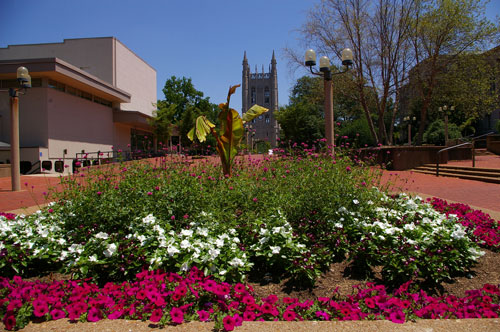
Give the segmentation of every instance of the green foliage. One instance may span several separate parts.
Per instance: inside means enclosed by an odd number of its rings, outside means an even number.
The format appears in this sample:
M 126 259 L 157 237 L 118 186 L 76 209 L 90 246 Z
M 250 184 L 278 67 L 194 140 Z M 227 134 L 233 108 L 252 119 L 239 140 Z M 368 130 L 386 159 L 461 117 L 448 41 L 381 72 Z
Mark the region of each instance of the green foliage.
M 164 100 L 158 100 L 157 105 L 157 109 L 154 114 L 151 124 L 156 134 L 162 138 L 170 135 L 172 126 L 177 126 L 183 147 L 189 146 L 191 142 L 187 138 L 187 134 L 194 125 L 196 118 L 202 115 L 214 123 L 218 124 L 217 111 L 217 106 L 209 101 L 209 97 L 203 98 L 203 92 L 196 90 L 190 78 L 178 78 L 173 76 L 166 81 L 163 91 L 165 98 Z M 215 145 L 215 139 L 210 139 L 204 144 L 209 145 Z
M 439 119 L 430 124 L 428 128 L 424 134 L 424 141 L 428 144 L 441 145 L 445 145 L 445 135 L 444 120 Z M 448 123 L 448 137 L 450 140 L 460 138 L 462 137 L 461 132 L 458 126 L 452 123 Z
M 335 160 L 328 153 L 255 159 L 243 157 L 235 164 L 233 177 L 223 176 L 212 158 L 191 165 L 180 158 L 168 157 L 149 162 L 126 163 L 84 171 L 83 176 L 63 178 L 64 191 L 58 194 L 59 202 L 32 216 L 11 221 L 1 219 L 0 239 L 5 254 L 0 259 L 0 272 L 5 276 L 17 274 L 25 276 L 35 271 L 59 271 L 83 278 L 92 276 L 101 281 L 128 279 L 144 268 L 185 271 L 194 265 L 221 280 L 243 280 L 250 270 L 259 275 L 270 272 L 276 277 L 289 277 L 311 283 L 334 262 L 348 259 L 366 264 L 367 269 L 381 264 L 386 281 L 403 282 L 414 277 L 437 282 L 452 277 L 455 272 L 469 269 L 479 254 L 478 247 L 466 234 L 460 224 L 416 200 L 391 197 L 372 187 L 377 181 L 379 174 L 375 169 L 361 166 L 343 155 L 342 149 L 338 149 Z
M 219 105 L 221 111 L 218 116 L 220 124 L 220 129 L 218 134 L 214 128 L 216 126 L 210 122 L 205 116 L 201 116 L 196 119 L 195 127 L 190 130 L 186 136 L 193 142 L 195 135 L 201 143 L 204 141 L 209 133 L 213 135 L 217 142 L 216 148 L 220 158 L 223 171 L 226 176 L 231 176 L 232 170 L 232 164 L 234 159 L 237 154 L 244 132 L 243 123 L 249 121 L 268 111 L 268 109 L 257 105 L 252 106 L 244 115 L 244 121 L 236 110 L 229 108 L 230 97 L 240 85 L 236 85 L 229 88 L 227 102 Z
M 304 102 L 287 106 L 288 107 L 282 107 L 275 114 L 281 128 L 281 139 L 285 141 L 298 142 L 303 142 L 309 144 L 324 137 L 325 128 L 324 121 L 324 117 L 320 106 L 313 104 Z
M 341 127 L 337 131 L 340 138 L 337 139 L 337 146 L 343 143 L 347 140 L 343 137 L 348 136 L 347 141 L 355 146 L 360 147 L 364 147 L 365 145 L 372 146 L 376 144 L 370 132 L 366 118 L 360 118 L 353 121 L 345 121 L 341 123 Z

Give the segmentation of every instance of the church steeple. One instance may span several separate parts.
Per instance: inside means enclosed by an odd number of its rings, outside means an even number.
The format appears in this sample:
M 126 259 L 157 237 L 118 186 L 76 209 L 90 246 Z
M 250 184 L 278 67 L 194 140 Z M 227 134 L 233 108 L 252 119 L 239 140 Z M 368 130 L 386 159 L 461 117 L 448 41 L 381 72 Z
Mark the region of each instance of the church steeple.
M 243 59 L 242 103 L 242 112 L 245 113 L 252 105 L 257 104 L 269 108 L 269 111 L 256 119 L 252 120 L 252 126 L 255 130 L 255 134 L 251 137 L 253 142 L 265 141 L 270 143 L 272 147 L 277 146 L 277 139 L 279 136 L 279 126 L 274 114 L 278 109 L 277 63 L 274 49 L 269 67 L 269 72 L 265 72 L 265 66 L 262 64 L 262 72 L 258 71 L 258 66 L 255 64 L 255 71 L 251 71 L 245 51 Z

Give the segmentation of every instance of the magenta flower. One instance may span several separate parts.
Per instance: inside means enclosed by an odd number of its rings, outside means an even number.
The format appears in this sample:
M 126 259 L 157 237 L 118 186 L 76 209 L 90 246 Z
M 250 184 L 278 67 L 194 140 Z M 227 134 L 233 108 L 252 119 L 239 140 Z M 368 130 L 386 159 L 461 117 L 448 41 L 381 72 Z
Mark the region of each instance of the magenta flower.
M 400 324 L 403 324 L 405 321 L 405 314 L 403 311 L 399 310 L 395 310 L 390 313 L 389 318 L 392 322 Z
M 291 321 L 295 320 L 297 316 L 295 312 L 290 310 L 286 310 L 283 314 L 283 319 L 286 321 Z
M 159 322 L 161 319 L 163 315 L 163 313 L 162 309 L 158 308 L 159 309 L 154 310 L 152 314 L 151 315 L 149 320 L 152 322 Z
M 210 315 L 207 311 L 203 310 L 199 310 L 198 312 L 197 310 L 198 317 L 199 315 L 199 320 L 202 322 L 204 322 L 208 320 L 210 316 Z
M 5 326 L 6 330 L 12 330 L 15 328 L 16 324 L 16 319 L 13 313 L 13 312 L 8 311 L 3 318 L 3 320 L 2 320 Z
M 56 320 L 61 319 L 66 317 L 66 313 L 62 310 L 58 309 L 53 309 L 50 313 L 53 320 Z
M 87 320 L 90 322 L 96 322 L 102 319 L 102 315 L 99 309 L 92 307 L 88 312 Z
M 174 307 L 173 307 L 170 312 L 170 313 L 172 320 L 173 323 L 179 324 L 183 323 L 184 319 L 184 314 L 182 310 L 178 308 Z
M 235 320 L 232 316 L 228 315 L 229 316 L 224 317 L 223 321 L 224 329 L 227 331 L 232 331 L 234 330 L 236 321 Z
M 45 301 L 38 299 L 37 299 L 33 301 L 34 315 L 37 317 L 43 317 L 49 310 L 48 305 Z
M 254 321 L 256 317 L 256 314 L 252 311 L 248 310 L 243 313 L 243 320 L 246 321 Z

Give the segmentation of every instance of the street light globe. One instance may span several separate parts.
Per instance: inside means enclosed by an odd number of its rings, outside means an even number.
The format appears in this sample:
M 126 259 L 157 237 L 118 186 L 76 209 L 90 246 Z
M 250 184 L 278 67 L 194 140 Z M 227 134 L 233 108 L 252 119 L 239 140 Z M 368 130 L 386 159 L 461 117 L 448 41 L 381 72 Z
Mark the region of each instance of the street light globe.
M 306 51 L 305 56 L 305 65 L 308 66 L 315 66 L 316 64 L 316 54 L 314 50 L 312 49 L 310 49 Z
M 29 79 L 29 73 L 27 68 L 23 66 L 17 68 L 17 78 L 19 82 L 27 82 Z
M 330 70 L 330 61 L 328 57 L 326 56 L 322 56 L 320 59 L 320 69 L 321 71 L 325 71 Z
M 351 49 L 349 48 L 345 48 L 342 52 L 341 59 L 342 57 L 342 64 L 345 66 L 349 66 L 353 64 L 353 53 Z

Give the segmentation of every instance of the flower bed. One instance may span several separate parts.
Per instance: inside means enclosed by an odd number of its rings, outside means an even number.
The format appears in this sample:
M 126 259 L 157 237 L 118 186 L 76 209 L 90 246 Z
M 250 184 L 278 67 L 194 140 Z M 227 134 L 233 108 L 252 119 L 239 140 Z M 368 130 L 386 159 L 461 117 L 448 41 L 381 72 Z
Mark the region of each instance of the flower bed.
M 305 301 L 287 297 L 280 299 L 274 295 L 256 299 L 251 288 L 241 283 L 231 284 L 215 281 L 196 268 L 192 268 L 184 277 L 174 273 L 163 273 L 159 271 L 146 271 L 139 273 L 134 281 L 119 283 L 108 283 L 101 287 L 87 281 L 60 281 L 49 283 L 25 281 L 18 277 L 12 279 L 0 278 L 0 309 L 5 327 L 9 330 L 23 327 L 31 320 L 43 321 L 67 318 L 73 321 L 94 322 L 103 319 L 129 319 L 148 320 L 159 325 L 178 324 L 190 321 L 214 321 L 217 327 L 230 331 L 245 321 L 283 320 L 288 321 L 316 320 L 339 321 L 368 319 L 375 320 L 383 319 L 398 323 L 419 318 L 441 319 L 446 318 L 497 318 L 500 311 L 500 289 L 495 285 L 485 285 L 482 289 L 469 291 L 465 297 L 445 296 L 429 296 L 423 291 L 413 292 L 410 283 L 404 284 L 392 294 L 388 294 L 385 287 L 371 283 L 356 287 L 353 295 L 345 296 L 338 294 Z
M 298 156 L 286 155 L 260 159 L 239 159 L 232 177 L 221 176 L 218 166 L 206 160 L 193 164 L 159 160 L 155 163 L 128 164 L 85 171 L 77 177 L 64 180 L 65 189 L 58 198 L 58 202 L 31 216 L 0 215 L 0 273 L 5 277 L 0 280 L 0 312 L 7 327 L 19 327 L 31 320 L 45 320 L 63 318 L 86 321 L 121 318 L 140 319 L 166 324 L 195 320 L 214 320 L 219 328 L 231 329 L 245 320 L 305 320 L 388 319 L 398 323 L 415 318 L 445 318 L 498 317 L 498 287 L 488 285 L 461 298 L 453 296 L 431 297 L 423 291 L 409 290 L 410 280 L 436 285 L 470 269 L 483 253 L 479 246 L 498 251 L 499 225 L 488 216 L 459 205 L 449 205 L 434 199 L 432 205 L 406 195 L 391 196 L 376 188 L 377 174 L 356 158 L 307 153 Z M 259 300 L 245 283 L 249 272 L 313 284 L 318 276 L 336 262 L 345 260 L 358 264 L 366 271 L 381 266 L 383 282 L 391 286 L 405 284 L 393 294 L 388 294 L 385 287 L 371 283 L 357 288 L 354 295 L 341 297 L 337 295 L 305 301 L 269 295 Z M 93 277 L 96 283 L 88 281 L 28 282 L 20 277 L 38 276 L 49 271 L 71 274 L 74 279 Z M 159 269 L 176 273 L 159 273 Z

